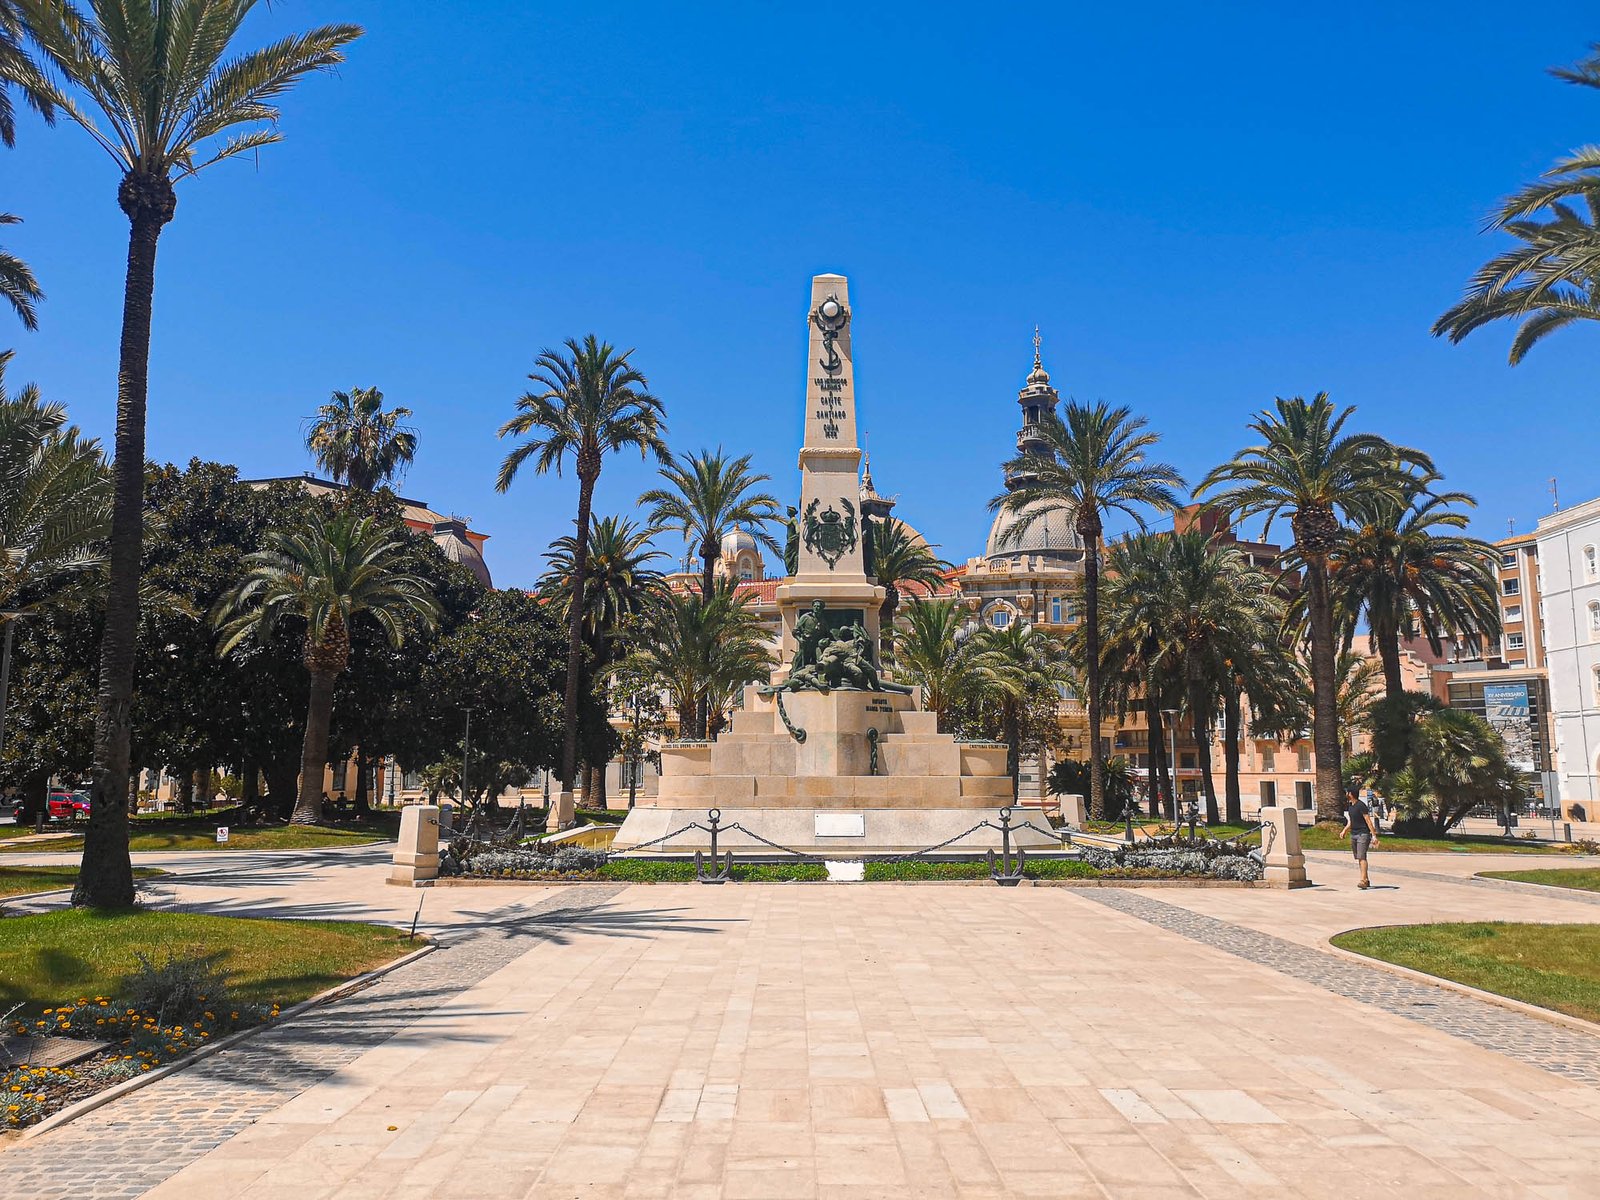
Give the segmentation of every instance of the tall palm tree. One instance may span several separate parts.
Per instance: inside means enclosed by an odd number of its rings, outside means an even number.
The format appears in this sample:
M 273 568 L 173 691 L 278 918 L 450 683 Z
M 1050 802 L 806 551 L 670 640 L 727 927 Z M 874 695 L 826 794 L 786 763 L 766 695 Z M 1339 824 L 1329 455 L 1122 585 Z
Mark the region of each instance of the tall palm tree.
M 1355 408 L 1336 409 L 1325 392 L 1308 401 L 1301 397 L 1277 398 L 1274 409 L 1261 412 L 1248 426 L 1262 440 L 1239 451 L 1231 461 L 1216 468 L 1200 484 L 1197 496 L 1219 488 L 1210 503 L 1239 517 L 1265 514 L 1263 537 L 1277 515 L 1287 514 L 1295 539 L 1286 563 L 1301 570 L 1306 592 L 1305 607 L 1313 685 L 1313 741 L 1317 760 L 1316 801 L 1319 819 L 1337 820 L 1342 799 L 1341 736 L 1335 703 L 1337 646 L 1329 561 L 1343 538 L 1342 517 L 1360 518 L 1370 504 L 1403 496 L 1411 472 L 1433 473 L 1433 463 L 1422 451 L 1394 446 L 1376 435 L 1343 431 Z
M 930 546 L 903 522 L 891 517 L 871 524 L 873 574 L 878 584 L 885 588 L 885 598 L 880 609 L 880 626 L 883 645 L 893 651 L 893 625 L 903 592 L 909 587 L 917 588 L 930 595 L 944 584 L 944 573 L 951 569 L 951 564 L 937 557 Z
M 30 268 L 20 259 L 0 248 L 0 297 L 12 306 L 26 329 L 35 331 L 38 326 L 36 305 L 44 299 L 44 294 Z M 19 224 L 22 218 L 0 212 L 0 225 Z
M 1486 228 L 1510 233 L 1520 244 L 1493 258 L 1473 275 L 1464 299 L 1437 319 L 1431 331 L 1458 344 L 1476 329 L 1503 318 L 1521 321 L 1508 355 L 1514 366 L 1545 336 L 1576 321 L 1600 319 L 1600 146 L 1589 145 L 1570 152 L 1539 179 L 1505 200 Z M 1571 68 L 1555 68 L 1550 73 L 1566 82 L 1600 89 L 1600 44 L 1594 45 L 1590 56 Z
M 982 705 L 992 706 L 998 714 L 1001 738 L 1007 745 L 1007 769 L 1012 781 L 1013 801 L 1019 796 L 1021 758 L 1028 706 L 1046 698 L 1053 713 L 1059 685 L 1069 678 L 1065 653 L 1059 641 L 1028 623 L 1015 622 L 1003 628 L 984 626 L 973 637 L 972 679 Z
M 582 666 L 582 622 L 584 617 L 593 492 L 606 454 L 631 446 L 666 463 L 664 407 L 649 391 L 646 377 L 629 363 L 632 350 L 620 353 L 591 334 L 581 342 L 567 338 L 564 352 L 548 348 L 541 351 L 529 379 L 537 386 L 516 400 L 517 414 L 499 428 L 498 437 L 536 435 L 513 448 L 502 461 L 496 489 L 505 493 L 522 465 L 531 458 L 537 474 L 560 470 L 569 454 L 574 458 L 579 487 L 573 554 L 561 777 L 562 791 L 570 796 L 575 783 L 577 760 L 577 715 Z
M 5 374 L 13 352 L 0 350 L 0 548 L 8 567 L 0 575 L 0 613 L 28 612 L 88 582 L 105 567 L 105 539 L 109 531 L 112 491 L 110 477 L 98 441 L 81 437 L 78 428 L 68 425 L 65 407 L 43 402 L 36 386 L 26 385 L 13 398 L 6 389 Z
M 691 454 L 681 454 L 662 466 L 660 473 L 669 486 L 651 489 L 641 495 L 639 504 L 651 506 L 648 521 L 658 529 L 678 529 L 701 558 L 701 595 L 712 594 L 714 570 L 724 536 L 738 528 L 745 528 L 760 546 L 777 555 L 782 550 L 765 525 L 780 518 L 782 510 L 775 496 L 755 488 L 771 480 L 768 475 L 750 472 L 751 455 L 730 459 L 720 447 Z
M 219 629 L 218 655 L 227 654 L 253 633 L 267 634 L 285 616 L 304 620 L 303 657 L 310 681 L 298 800 L 291 820 L 307 825 L 321 820 L 321 792 L 336 679 L 350 664 L 352 621 L 362 613 L 369 614 L 396 648 L 402 643 L 408 615 L 431 629 L 440 611 L 427 581 L 410 573 L 405 532 L 346 511 L 330 518 L 314 511 L 295 528 L 269 530 L 263 549 L 249 556 L 246 576 L 215 608 L 212 618 Z
M 417 444 L 415 431 L 401 423 L 413 413 L 405 406 L 383 410 L 384 395 L 376 388 L 356 388 L 331 393 L 330 401 L 320 406 L 307 431 L 306 446 L 320 466 L 335 480 L 361 491 L 372 492 L 379 486 L 393 481 L 414 460 Z
M 1404 690 L 1400 648 L 1403 638 L 1421 633 L 1436 656 L 1442 654 L 1442 637 L 1447 630 L 1478 632 L 1493 638 L 1500 630 L 1497 551 L 1490 543 L 1446 530 L 1464 530 L 1469 518 L 1455 505 L 1474 506 L 1472 497 L 1463 492 L 1429 493 L 1434 476 L 1413 476 L 1400 496 L 1375 496 L 1365 506 L 1358 527 L 1347 531 L 1328 560 L 1335 611 L 1345 620 L 1347 646 L 1359 619 L 1365 617 L 1371 646 L 1381 658 L 1387 695 L 1397 698 Z
M 921 687 L 923 709 L 935 713 L 942 731 L 950 709 L 969 695 L 973 684 L 971 647 L 962 642 L 963 608 L 958 600 L 913 598 L 907 606 L 904 627 L 894 631 L 894 667 L 903 682 Z
M 703 708 L 712 709 L 714 725 L 741 687 L 766 677 L 774 663 L 765 628 L 746 600 L 736 593 L 736 580 L 715 580 L 710 598 L 695 592 L 670 591 L 659 593 L 646 612 L 635 656 L 641 671 L 654 678 L 677 714 L 680 737 L 701 736 L 696 722 Z
M 1162 602 L 1167 568 L 1163 539 L 1157 535 L 1143 533 L 1121 539 L 1110 547 L 1105 562 L 1105 580 L 1099 607 L 1099 677 L 1103 705 L 1113 708 L 1119 717 L 1138 704 L 1146 718 L 1150 815 L 1160 815 L 1164 782 L 1169 814 L 1176 821 L 1175 777 L 1168 762 L 1164 711 L 1180 708 L 1184 682 L 1173 675 L 1175 630 L 1169 626 Z M 1083 622 L 1068 631 L 1067 650 L 1074 661 L 1087 663 L 1088 630 Z
M 591 528 L 583 625 L 585 641 L 597 658 L 596 671 L 612 662 L 616 635 L 627 619 L 642 612 L 663 587 L 663 575 L 647 564 L 664 555 L 650 546 L 653 530 L 616 515 L 596 519 Z M 571 599 L 576 555 L 575 539 L 569 534 L 555 540 L 547 557 L 549 566 L 539 588 L 553 596 L 566 612 Z
M 28 82 L 6 74 L 77 125 L 112 158 L 121 176 L 117 199 L 130 224 L 119 360 L 110 564 L 97 708 L 91 816 L 73 904 L 124 908 L 134 899 L 126 820 L 131 702 L 138 622 L 149 353 L 158 240 L 178 204 L 173 181 L 193 176 L 212 164 L 255 152 L 279 139 L 275 101 L 306 74 L 342 64 L 344 48 L 363 32 L 356 25 L 328 25 L 252 51 L 229 54 L 232 43 L 257 0 L 88 0 L 82 9 L 68 0 L 12 0 L 12 6 L 50 76 Z
M 1009 534 L 1018 541 L 1032 524 L 1053 509 L 1071 508 L 1085 552 L 1086 678 L 1090 744 L 1091 810 L 1095 817 L 1104 818 L 1103 755 L 1100 736 L 1101 706 L 1099 631 L 1099 579 L 1105 515 L 1120 511 L 1144 529 L 1144 509 L 1173 510 L 1179 505 L 1177 490 L 1185 485 L 1176 467 L 1147 459 L 1160 437 L 1145 429 L 1146 420 L 1133 416 L 1128 408 L 1068 402 L 1062 417 L 1047 411 L 1038 422 L 1038 437 L 1046 454 L 1025 453 L 1005 465 L 1008 476 L 1014 473 L 1019 483 L 990 502 L 990 507 L 1018 514 Z

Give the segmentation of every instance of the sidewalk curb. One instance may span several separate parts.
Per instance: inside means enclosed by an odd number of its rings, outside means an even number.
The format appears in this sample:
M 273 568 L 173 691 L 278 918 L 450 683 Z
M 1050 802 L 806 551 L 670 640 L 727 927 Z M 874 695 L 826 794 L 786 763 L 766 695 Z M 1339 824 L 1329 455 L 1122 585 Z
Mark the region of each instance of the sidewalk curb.
M 1344 949 L 1332 944 L 1330 937 L 1323 949 L 1340 958 L 1380 969 L 1415 982 L 1427 984 L 1553 1024 L 1594 1037 L 1600 1037 L 1600 1024 L 1501 995 L 1384 960 Z M 1333 936 L 1382 926 L 1357 926 Z
M 429 942 L 418 949 L 382 966 L 346 981 L 280 1012 L 276 1020 L 263 1022 L 196 1049 L 176 1060 L 149 1072 L 142 1073 L 66 1107 L 23 1132 L 21 1140 L 25 1141 L 65 1125 L 121 1097 L 181 1071 L 219 1052 L 237 1045 L 265 1031 L 276 1028 L 314 1008 L 339 1000 L 372 984 L 382 977 L 414 962 L 437 949 L 439 943 Z

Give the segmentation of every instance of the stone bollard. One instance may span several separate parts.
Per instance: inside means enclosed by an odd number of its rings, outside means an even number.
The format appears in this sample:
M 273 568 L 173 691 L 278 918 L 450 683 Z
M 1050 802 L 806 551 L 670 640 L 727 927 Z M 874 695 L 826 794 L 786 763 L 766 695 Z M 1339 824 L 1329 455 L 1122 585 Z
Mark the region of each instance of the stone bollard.
M 1060 797 L 1060 814 L 1067 828 L 1081 831 L 1085 825 L 1087 817 L 1085 799 L 1081 794 L 1067 794 Z
M 547 818 L 546 828 L 547 832 L 557 832 L 571 827 L 575 822 L 575 802 L 574 793 L 569 790 L 563 790 L 552 798 Z
M 1266 807 L 1261 810 L 1260 817 L 1265 827 L 1263 831 L 1264 861 L 1264 877 L 1269 886 L 1290 889 L 1310 886 L 1301 849 L 1300 828 L 1297 809 L 1289 807 Z
M 398 842 L 392 857 L 393 864 L 387 883 L 398 886 L 425 886 L 439 876 L 439 806 L 417 804 L 408 806 L 402 811 Z

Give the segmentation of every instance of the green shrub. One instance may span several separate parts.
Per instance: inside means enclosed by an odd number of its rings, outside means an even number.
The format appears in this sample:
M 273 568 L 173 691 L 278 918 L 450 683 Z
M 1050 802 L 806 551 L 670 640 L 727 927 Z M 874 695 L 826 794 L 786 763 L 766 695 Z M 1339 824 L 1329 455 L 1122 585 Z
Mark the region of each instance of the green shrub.
M 139 1012 L 152 1014 L 158 1024 L 191 1023 L 211 1011 L 236 1010 L 245 1007 L 233 994 L 220 963 L 221 954 L 181 958 L 169 948 L 163 961 L 157 965 L 141 951 L 134 954 L 139 966 L 125 980 L 120 993 L 127 1006 Z
M 863 878 L 869 882 L 958 880 L 984 880 L 991 878 L 991 870 L 986 860 L 939 862 L 915 860 L 867 862 Z M 1024 858 L 1024 876 L 1031 879 L 1094 878 L 1102 873 L 1085 862 L 1073 860 Z
M 597 878 L 622 882 L 692 882 L 696 878 L 693 860 L 652 860 L 614 859 L 600 869 Z M 789 864 L 736 864 L 731 871 L 731 879 L 740 882 L 824 881 L 827 877 L 826 865 L 818 863 L 793 863 Z

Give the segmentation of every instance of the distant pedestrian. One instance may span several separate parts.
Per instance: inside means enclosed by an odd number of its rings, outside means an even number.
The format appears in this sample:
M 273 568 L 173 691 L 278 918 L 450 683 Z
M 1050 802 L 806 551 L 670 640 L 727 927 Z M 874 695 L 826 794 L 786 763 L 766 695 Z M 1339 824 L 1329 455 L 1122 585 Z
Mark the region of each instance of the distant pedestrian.
M 1340 834 L 1340 838 L 1349 837 L 1354 858 L 1359 865 L 1360 877 L 1357 887 L 1363 890 L 1370 888 L 1368 861 L 1369 850 L 1378 840 L 1378 828 L 1370 807 L 1361 797 L 1358 788 L 1346 787 L 1345 823 Z

